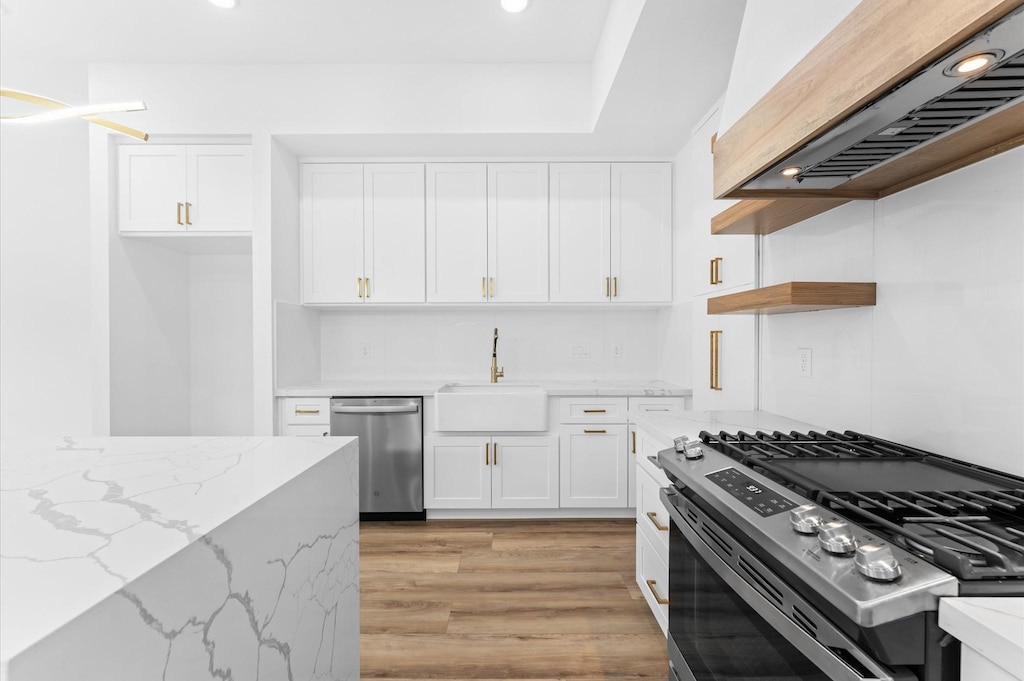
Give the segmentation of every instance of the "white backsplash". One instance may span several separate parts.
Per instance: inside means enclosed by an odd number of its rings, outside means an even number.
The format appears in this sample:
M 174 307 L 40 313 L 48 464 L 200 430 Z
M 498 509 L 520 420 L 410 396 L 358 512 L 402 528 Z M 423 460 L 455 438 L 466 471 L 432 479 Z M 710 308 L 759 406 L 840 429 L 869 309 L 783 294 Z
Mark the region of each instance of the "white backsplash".
M 879 201 L 851 203 L 763 239 L 764 286 L 785 281 L 877 281 L 876 307 L 764 316 L 762 327 L 762 408 L 826 427 L 859 430 L 979 464 L 1024 475 L 1024 150 L 1020 148 Z M 798 376 L 798 348 L 812 349 L 812 377 Z
M 657 378 L 658 365 L 658 310 L 566 309 L 446 309 L 434 308 L 421 310 L 326 311 L 321 314 L 322 372 L 323 380 L 436 378 L 458 380 L 486 380 L 489 372 L 493 329 L 499 328 L 498 361 L 508 381 L 552 378 L 604 380 L 613 379 Z M 569 357 L 572 346 L 584 346 L 590 357 Z M 370 356 L 363 357 L 364 344 Z M 614 356 L 615 345 L 622 353 Z

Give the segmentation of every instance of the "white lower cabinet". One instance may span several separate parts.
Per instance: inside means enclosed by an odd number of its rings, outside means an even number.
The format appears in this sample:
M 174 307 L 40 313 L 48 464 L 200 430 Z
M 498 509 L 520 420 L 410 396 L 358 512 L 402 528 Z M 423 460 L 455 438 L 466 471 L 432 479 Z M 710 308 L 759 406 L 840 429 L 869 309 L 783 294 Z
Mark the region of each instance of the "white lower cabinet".
M 663 631 L 667 632 L 668 616 L 668 576 L 670 517 L 660 498 L 660 490 L 670 484 L 657 462 L 657 452 L 671 446 L 639 428 L 636 437 L 636 582 Z
M 424 504 L 426 509 L 549 508 L 559 507 L 559 442 L 556 436 L 498 436 L 492 437 L 442 436 L 424 437 Z
M 279 422 L 278 435 L 285 436 L 323 437 L 330 435 L 330 398 L 284 398 L 279 401 Z
M 628 471 L 627 446 L 628 426 L 624 424 L 560 425 L 561 466 L 560 493 L 560 506 L 565 507 L 628 507 Z
M 660 553 L 652 544 L 643 530 L 638 526 L 636 534 L 636 577 L 637 583 L 645 599 L 662 629 L 663 633 L 667 635 L 668 619 L 668 571 L 667 562 L 662 559 Z

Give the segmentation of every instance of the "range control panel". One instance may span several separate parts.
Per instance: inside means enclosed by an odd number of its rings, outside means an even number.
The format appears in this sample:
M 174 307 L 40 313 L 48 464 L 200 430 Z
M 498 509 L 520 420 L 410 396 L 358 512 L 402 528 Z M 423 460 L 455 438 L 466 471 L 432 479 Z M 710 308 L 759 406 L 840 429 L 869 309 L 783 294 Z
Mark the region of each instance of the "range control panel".
M 794 502 L 769 489 L 762 487 L 751 478 L 738 470 L 730 467 L 705 475 L 706 478 L 725 490 L 736 499 L 763 517 L 768 517 L 788 511 L 796 506 Z

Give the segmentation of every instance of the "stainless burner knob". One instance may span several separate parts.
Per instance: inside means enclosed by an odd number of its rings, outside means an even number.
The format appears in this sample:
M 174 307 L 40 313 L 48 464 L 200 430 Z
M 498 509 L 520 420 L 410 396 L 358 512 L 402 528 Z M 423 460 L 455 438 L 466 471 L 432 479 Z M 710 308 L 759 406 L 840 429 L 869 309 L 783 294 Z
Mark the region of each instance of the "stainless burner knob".
M 684 458 L 690 460 L 695 460 L 703 458 L 704 454 L 699 441 L 690 442 L 687 436 L 681 436 L 674 439 L 674 443 L 676 451 L 683 454 Z
M 791 525 L 794 531 L 803 534 L 812 535 L 817 534 L 818 529 L 822 522 L 819 509 L 813 504 L 803 505 L 791 510 L 789 516 Z
M 818 542 L 824 550 L 832 554 L 843 555 L 853 553 L 857 546 L 856 540 L 848 523 L 841 521 L 833 521 L 822 525 L 818 529 Z
M 866 544 L 856 548 L 855 563 L 858 571 L 867 578 L 878 581 L 891 582 L 901 577 L 901 568 L 890 547 L 873 544 Z

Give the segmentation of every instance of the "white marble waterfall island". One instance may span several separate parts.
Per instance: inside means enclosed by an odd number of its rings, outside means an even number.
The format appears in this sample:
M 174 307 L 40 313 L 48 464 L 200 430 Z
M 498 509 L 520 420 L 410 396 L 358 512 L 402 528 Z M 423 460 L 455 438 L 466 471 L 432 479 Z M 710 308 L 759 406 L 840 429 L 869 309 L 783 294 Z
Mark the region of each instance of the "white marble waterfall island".
M 0 449 L 0 673 L 3 681 L 69 679 L 142 681 L 359 679 L 358 579 L 358 451 L 356 438 L 192 437 L 129 438 L 125 437 L 2 442 Z

